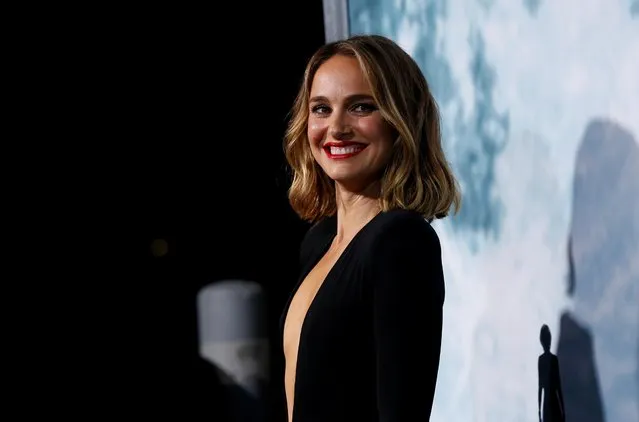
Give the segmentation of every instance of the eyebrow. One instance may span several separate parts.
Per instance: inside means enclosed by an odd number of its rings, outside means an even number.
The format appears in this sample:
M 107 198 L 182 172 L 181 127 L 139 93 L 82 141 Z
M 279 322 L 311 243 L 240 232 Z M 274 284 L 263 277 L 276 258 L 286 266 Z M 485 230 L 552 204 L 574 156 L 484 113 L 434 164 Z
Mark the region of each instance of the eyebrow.
M 346 99 L 346 103 L 350 103 L 363 100 L 374 100 L 374 99 L 371 95 L 367 94 L 352 94 L 354 95 L 349 95 Z M 311 98 L 310 97 L 309 103 L 322 102 L 330 102 L 327 97 L 323 96 L 315 96 Z

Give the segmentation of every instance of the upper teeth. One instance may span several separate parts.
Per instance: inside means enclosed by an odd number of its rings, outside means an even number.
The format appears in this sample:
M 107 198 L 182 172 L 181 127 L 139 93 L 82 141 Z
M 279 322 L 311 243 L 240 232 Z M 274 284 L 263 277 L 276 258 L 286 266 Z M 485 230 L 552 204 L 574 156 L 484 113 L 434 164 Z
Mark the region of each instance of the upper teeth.
M 350 145 L 352 146 L 340 147 L 336 147 L 332 146 L 330 147 L 330 151 L 332 155 L 338 155 L 351 154 L 360 150 L 363 149 L 362 146 L 358 145 Z

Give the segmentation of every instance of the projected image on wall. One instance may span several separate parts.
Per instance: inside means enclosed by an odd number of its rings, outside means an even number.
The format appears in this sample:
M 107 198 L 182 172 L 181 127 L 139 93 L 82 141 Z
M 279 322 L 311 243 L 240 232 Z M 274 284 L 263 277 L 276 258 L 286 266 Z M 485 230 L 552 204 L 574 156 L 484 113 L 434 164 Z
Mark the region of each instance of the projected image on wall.
M 375 33 L 395 39 L 421 65 L 441 108 L 445 147 L 462 186 L 464 204 L 458 216 L 434 223 L 442 243 L 447 286 L 442 357 L 432 421 L 536 421 L 557 406 L 564 407 L 568 421 L 639 422 L 639 6 L 637 1 L 457 0 L 349 0 L 348 4 L 348 34 Z M 554 395 L 561 386 L 561 400 Z

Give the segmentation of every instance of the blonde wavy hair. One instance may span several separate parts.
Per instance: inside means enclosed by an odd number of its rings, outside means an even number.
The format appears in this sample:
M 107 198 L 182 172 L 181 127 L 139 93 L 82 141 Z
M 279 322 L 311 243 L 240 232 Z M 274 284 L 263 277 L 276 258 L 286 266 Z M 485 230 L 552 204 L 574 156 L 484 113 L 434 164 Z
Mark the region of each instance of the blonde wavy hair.
M 292 171 L 292 182 L 288 192 L 289 201 L 293 209 L 304 221 L 314 222 L 336 214 L 336 203 L 334 182 L 325 174 L 312 155 L 307 134 L 309 111 L 309 97 L 314 76 L 319 67 L 334 55 L 341 55 L 356 58 L 372 91 L 373 96 L 382 116 L 392 127 L 396 135 L 391 158 L 382 175 L 379 201 L 382 211 L 399 208 L 417 211 L 429 221 L 447 216 L 452 205 L 458 212 L 461 201 L 458 184 L 445 157 L 441 143 L 440 118 L 438 107 L 425 78 L 416 62 L 394 41 L 379 35 L 359 35 L 324 45 L 312 56 L 307 65 L 301 86 L 291 111 L 291 115 L 284 139 L 284 152 L 289 166 Z

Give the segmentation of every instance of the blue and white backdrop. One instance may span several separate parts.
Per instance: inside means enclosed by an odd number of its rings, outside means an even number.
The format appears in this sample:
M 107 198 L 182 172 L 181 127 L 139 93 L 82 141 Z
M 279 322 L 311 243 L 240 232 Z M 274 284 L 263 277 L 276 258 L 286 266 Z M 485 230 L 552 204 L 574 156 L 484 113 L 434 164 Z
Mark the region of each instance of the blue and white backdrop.
M 552 333 L 552 352 L 559 356 L 568 421 L 638 422 L 639 414 L 639 0 L 350 0 L 347 4 L 348 33 L 379 33 L 393 38 L 415 58 L 424 71 L 441 108 L 445 147 L 463 188 L 464 205 L 457 217 L 434 223 L 442 242 L 447 285 L 442 360 L 432 419 L 436 422 L 466 421 L 537 421 L 537 358 L 542 351 L 539 341 L 540 326 L 547 323 Z

